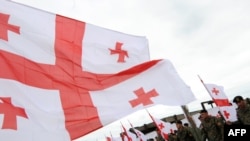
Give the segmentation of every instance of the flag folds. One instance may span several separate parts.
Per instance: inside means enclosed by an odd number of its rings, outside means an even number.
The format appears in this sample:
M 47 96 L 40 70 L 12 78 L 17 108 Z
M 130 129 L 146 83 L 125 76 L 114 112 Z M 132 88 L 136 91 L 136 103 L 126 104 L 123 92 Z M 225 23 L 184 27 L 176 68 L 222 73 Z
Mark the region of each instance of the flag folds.
M 162 104 L 172 106 L 176 106 L 183 105 L 187 104 L 195 99 L 195 98 L 189 86 L 186 85 L 179 76 L 171 62 L 168 60 L 153 60 L 124 71 L 114 75 L 102 81 L 108 84 L 111 83 L 115 83 L 117 84 L 105 89 L 93 91 L 90 91 L 90 95 L 94 106 L 97 107 L 98 114 L 103 125 L 110 123 L 112 121 L 117 120 L 126 115 L 153 105 Z M 129 77 L 129 79 L 119 82 L 117 82 L 126 77 Z
M 168 122 L 163 121 L 160 119 L 153 117 L 150 113 L 149 115 L 153 121 L 153 123 L 154 123 L 156 127 L 158 132 L 159 132 L 163 139 L 164 138 L 166 140 L 168 140 L 169 136 L 168 135 L 169 133 L 173 133 L 174 131 L 171 124 Z
M 179 76 L 171 62 L 167 60 L 156 60 L 148 61 L 149 57 L 146 37 L 134 36 L 113 31 L 69 18 L 39 10 L 4 0 L 0 0 L 0 64 L 1 68 L 0 73 L 0 136 L 2 140 L 17 141 L 43 141 L 45 140 L 50 141 L 55 140 L 66 141 L 78 138 L 104 126 L 126 115 L 146 106 L 151 106 L 155 104 L 178 105 L 185 105 L 195 99 L 191 90 L 183 81 Z
M 221 86 L 213 84 L 204 84 L 214 102 L 219 109 L 220 113 L 226 121 L 236 121 L 237 119 L 235 107 L 231 104 L 230 104 L 229 100 L 224 91 L 224 88 Z

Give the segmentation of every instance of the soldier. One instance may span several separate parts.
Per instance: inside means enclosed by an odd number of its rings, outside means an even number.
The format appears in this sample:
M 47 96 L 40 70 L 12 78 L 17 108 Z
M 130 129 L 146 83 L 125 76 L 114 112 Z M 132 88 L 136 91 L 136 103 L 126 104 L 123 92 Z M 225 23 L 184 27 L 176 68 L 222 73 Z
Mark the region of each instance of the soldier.
M 234 122 L 227 121 L 226 123 L 229 125 L 232 124 L 237 124 L 250 125 L 250 104 L 246 102 L 248 101 L 246 100 L 244 100 L 242 96 L 236 96 L 235 98 L 234 96 L 233 102 L 237 104 L 237 106 L 238 106 L 236 110 L 237 114 L 238 121 Z
M 175 131 L 168 134 L 168 137 L 169 135 L 168 141 L 177 141 L 177 130 L 173 130 Z
M 183 126 L 182 121 L 178 120 L 176 123 L 177 131 L 177 141 L 195 141 L 193 135 L 187 128 Z
M 200 111 L 202 132 L 201 131 L 202 136 L 202 140 L 204 141 L 204 140 L 208 139 L 208 141 L 223 141 L 224 137 L 223 132 L 224 128 L 223 127 L 223 121 L 214 116 L 208 115 L 208 114 L 207 110 L 202 110 Z

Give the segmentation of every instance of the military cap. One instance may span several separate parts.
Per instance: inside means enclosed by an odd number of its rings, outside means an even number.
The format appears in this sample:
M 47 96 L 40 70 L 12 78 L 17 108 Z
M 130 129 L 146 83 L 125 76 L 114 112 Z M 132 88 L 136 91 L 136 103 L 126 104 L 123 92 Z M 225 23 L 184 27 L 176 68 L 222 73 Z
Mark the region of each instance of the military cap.
M 233 100 L 234 103 L 237 103 L 243 100 L 243 97 L 241 96 L 235 96 Z

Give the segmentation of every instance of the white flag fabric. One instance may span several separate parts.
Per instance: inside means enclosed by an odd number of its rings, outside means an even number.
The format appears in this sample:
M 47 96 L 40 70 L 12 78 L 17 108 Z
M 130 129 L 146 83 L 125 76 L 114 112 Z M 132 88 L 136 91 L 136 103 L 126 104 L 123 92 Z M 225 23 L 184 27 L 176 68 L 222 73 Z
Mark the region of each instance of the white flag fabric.
M 237 119 L 237 115 L 236 110 L 234 106 L 223 106 L 219 107 L 219 109 L 222 115 L 226 121 L 233 121 L 231 122 L 236 121 L 239 119 Z
M 122 117 L 128 114 L 130 114 L 138 110 L 143 109 L 150 106 L 158 104 L 162 104 L 172 106 L 178 106 L 187 104 L 195 99 L 195 98 L 189 86 L 187 86 L 181 78 L 180 78 L 173 65 L 169 60 L 154 60 L 147 63 L 142 64 L 135 67 L 130 70 L 119 73 L 117 78 L 121 77 L 120 75 L 128 76 L 130 74 L 138 74 L 128 79 L 111 87 L 98 91 L 90 91 L 90 95 L 94 105 L 97 107 L 98 113 L 99 116 L 103 125 L 105 125 Z M 141 66 L 149 66 L 149 64 L 153 65 L 146 69 Z M 109 80 L 105 80 L 105 82 L 112 82 Z
M 172 131 L 171 128 L 172 130 L 172 128 L 170 123 L 168 122 L 163 121 L 160 119 L 156 118 L 151 115 L 151 117 L 153 121 L 160 133 L 162 137 L 166 140 L 168 140 L 168 134 L 173 132 Z
M 130 35 L 95 26 L 90 24 L 86 24 L 83 42 L 82 58 L 82 62 L 83 70 L 90 72 L 103 74 L 104 73 L 115 73 L 122 70 L 127 69 L 135 65 L 150 60 L 149 53 L 148 42 L 145 37 Z
M 207 110 L 209 115 L 219 117 L 220 116 L 219 113 L 219 107 L 212 107 L 214 108 L 210 108 Z
M 231 105 L 229 103 L 229 101 L 225 93 L 224 92 L 224 88 L 221 86 L 220 86 L 213 84 L 205 84 L 205 86 L 209 92 L 210 95 L 213 100 L 217 106 L 227 106 Z
M 31 141 L 39 139 L 49 141 L 59 140 L 63 141 L 72 140 L 78 138 L 102 127 L 126 115 L 148 106 L 159 104 L 173 105 L 174 106 L 187 104 L 195 99 L 190 87 L 186 85 L 179 76 L 171 62 L 167 60 L 154 60 L 146 62 L 149 58 L 147 44 L 145 37 L 132 36 L 109 30 L 86 23 L 62 16 L 46 12 L 29 7 L 4 0 L 0 0 L 0 67 L 1 65 L 0 76 L 1 85 L 0 94 L 0 104 L 2 108 L 0 110 L 0 136 L 1 140 L 20 140 Z M 104 38 L 95 35 L 96 33 L 106 37 Z M 35 130 L 29 130 L 32 125 Z M 28 137 L 20 135 L 30 135 Z M 103 51 L 104 55 L 100 55 Z M 10 124 L 10 122 L 17 124 Z
M 0 140 L 7 141 L 46 141 L 50 140 L 59 141 L 70 141 L 70 137 L 65 127 L 64 110 L 63 112 L 59 91 L 57 90 L 47 90 L 41 89 L 34 87 L 28 86 L 18 82 L 12 80 L 8 80 L 0 79 Z
M 235 108 L 232 104 L 230 104 L 229 100 L 224 91 L 224 88 L 221 86 L 220 86 L 213 84 L 205 84 L 205 86 L 209 91 L 209 93 L 215 103 L 218 107 L 218 112 L 219 110 L 221 114 L 226 121 L 235 121 L 237 120 L 237 116 Z
M 11 116 L 12 122 L 16 122 L 15 127 L 8 124 L 9 114 L 11 110 L 0 109 L 0 140 L 20 140 L 31 141 L 39 139 L 49 141 L 75 139 L 93 131 L 103 126 L 100 121 L 98 115 L 97 110 L 94 106 L 88 91 L 91 90 L 99 90 L 116 84 L 114 83 L 105 86 L 101 83 L 102 79 L 112 76 L 112 74 L 149 60 L 148 43 L 146 37 L 125 34 L 89 24 L 84 22 L 33 8 L 5 0 L 0 0 L 0 64 L 1 68 L 0 73 L 0 79 L 2 84 L 10 84 L 0 86 L 0 102 L 1 106 L 10 108 L 7 104 L 14 102 L 12 105 L 24 110 L 18 110 L 17 114 L 22 116 Z M 53 106 L 51 100 L 54 100 L 56 108 Z M 34 130 L 29 130 L 30 125 L 34 127 Z M 32 88 L 36 91 L 34 93 L 28 88 Z M 23 120 L 28 121 L 27 126 Z M 54 95 L 49 95 L 52 90 Z M 48 106 L 51 106 L 51 110 L 48 110 Z M 45 93 L 41 98 L 41 93 Z M 47 121 L 49 125 L 44 125 Z M 25 98 L 25 103 L 22 98 Z M 121 77 L 119 80 L 123 81 Z
M 0 42 L 0 49 L 18 55 L 23 56 L 27 59 L 40 63 L 55 65 L 57 52 L 54 45 L 61 46 L 57 49 L 67 51 L 68 46 L 69 47 L 74 50 L 73 46 L 80 46 L 83 48 L 75 51 L 76 53 L 81 52 L 82 56 L 76 56 L 79 54 L 60 54 L 61 59 L 77 59 L 82 60 L 81 62 L 82 70 L 94 73 L 99 73 L 104 74 L 115 73 L 146 61 L 150 59 L 149 54 L 148 41 L 145 37 L 132 35 L 119 32 L 93 25 L 88 23 L 75 20 L 65 17 L 39 10 L 25 6 L 6 1 L 7 0 L 1 0 L 0 15 L 4 27 L 2 27 L 0 36 L 3 42 Z

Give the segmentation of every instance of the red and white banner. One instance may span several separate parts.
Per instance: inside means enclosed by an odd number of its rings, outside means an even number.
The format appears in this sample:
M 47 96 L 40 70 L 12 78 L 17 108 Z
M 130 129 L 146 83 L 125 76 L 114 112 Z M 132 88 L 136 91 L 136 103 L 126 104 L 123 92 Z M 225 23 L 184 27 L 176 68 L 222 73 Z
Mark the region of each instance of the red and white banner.
M 37 130 L 30 130 L 27 134 L 33 135 L 31 140 L 64 140 L 63 137 L 68 140 L 68 133 L 64 134 L 67 129 L 72 140 L 86 134 L 102 126 L 97 118 L 91 116 L 97 116 L 96 108 L 92 106 L 91 100 L 88 92 L 89 84 L 97 78 L 103 78 L 103 74 L 109 74 L 121 71 L 135 65 L 143 62 L 149 60 L 149 56 L 148 43 L 145 37 L 130 35 L 110 30 L 72 19 L 14 3 L 4 0 L 0 0 L 0 68 L 0 77 L 1 83 L 10 84 L 7 86 L 0 85 L 0 104 L 6 107 L 7 101 L 2 99 L 9 99 L 20 108 L 24 109 L 28 118 L 20 117 L 33 123 L 33 127 L 38 126 L 42 129 L 48 129 L 49 132 Z M 16 122 L 18 128 L 6 134 L 9 129 L 5 129 L 6 123 L 6 116 L 9 117 L 5 110 L 0 112 L 0 137 L 9 137 L 8 140 L 17 140 L 15 139 L 28 141 L 29 136 L 20 138 L 20 136 L 29 128 L 24 123 Z M 37 90 L 36 91 L 40 90 L 44 93 L 49 93 L 49 91 L 55 91 L 60 101 L 57 106 L 58 110 L 52 110 L 48 112 L 41 107 L 46 106 L 50 106 L 49 101 L 51 95 L 44 95 L 44 99 L 34 98 L 30 96 L 41 97 L 38 94 L 27 89 L 31 87 Z M 20 97 L 27 98 L 36 99 L 36 101 L 26 100 L 32 103 L 36 103 L 37 106 L 32 106 L 38 110 L 30 109 L 29 104 L 19 102 Z M 55 127 L 56 134 L 48 128 L 43 128 L 43 124 L 47 123 Z M 54 113 L 54 118 L 58 118 L 53 125 L 49 120 L 55 120 L 50 118 L 49 112 Z M 30 118 L 33 117 L 42 117 L 47 115 L 48 120 L 45 118 Z M 53 138 L 48 134 L 54 134 L 58 139 Z M 38 116 L 32 111 L 40 111 Z M 99 75 L 92 75 L 92 73 L 103 73 Z M 9 89 L 16 92 L 7 93 Z M 22 133 L 14 132 L 18 130 Z
M 133 125 L 129 122 L 131 126 L 131 127 L 134 131 L 136 135 L 139 140 L 137 141 L 147 141 L 147 139 L 145 135 L 139 130 L 133 127 Z
M 104 74 L 115 73 L 141 63 L 149 60 L 148 40 L 142 36 L 131 35 L 115 31 L 100 27 L 87 23 L 43 11 L 10 2 L 5 0 L 1 0 L 0 15 L 1 19 L 0 36 L 1 41 L 0 44 L 0 49 L 7 52 L 24 57 L 24 58 L 38 63 L 54 65 L 61 62 L 58 61 L 64 61 L 65 65 L 75 64 L 76 65 L 80 65 L 82 70 L 94 73 L 99 73 Z
M 190 89 L 181 79 L 171 63 L 167 60 L 155 60 L 134 66 L 149 59 L 147 44 L 147 40 L 143 37 L 128 35 L 105 29 L 72 19 L 31 8 L 4 0 L 0 0 L 0 102 L 0 139 L 11 141 L 41 141 L 39 140 L 53 141 L 57 140 L 66 141 L 78 138 L 104 126 L 124 116 L 144 107 L 156 104 L 177 105 L 184 105 L 194 100 L 194 96 Z M 103 35 L 102 39 L 99 35 Z
M 122 78 L 132 75 L 135 76 L 122 82 L 117 82 L 117 85 L 104 89 L 97 91 L 90 91 L 90 95 L 94 105 L 96 107 L 102 124 L 105 125 L 113 121 L 117 120 L 126 115 L 153 105 L 160 104 L 172 106 L 176 106 L 185 105 L 194 100 L 196 100 L 189 86 L 187 86 L 179 76 L 171 62 L 167 60 L 154 60 L 132 68 L 129 70 L 121 72 L 116 75 L 111 77 L 112 80 L 107 79 L 103 82 L 112 82 L 117 81 Z M 145 68 L 145 66 L 149 66 L 150 64 L 151 68 Z
M 204 84 L 208 91 L 211 97 L 217 106 L 228 106 L 230 105 L 229 102 L 228 98 L 224 92 L 224 88 L 221 86 L 220 86 L 213 84 Z
M 233 121 L 231 122 L 236 121 L 239 119 L 237 119 L 237 115 L 236 110 L 234 106 L 222 106 L 220 107 L 219 108 L 220 112 L 222 116 L 223 116 L 226 121 Z
M 0 140 L 7 141 L 43 141 L 47 140 L 52 141 L 52 140 L 69 141 L 70 137 L 66 128 L 65 125 L 64 110 L 63 112 L 60 96 L 60 92 L 57 90 L 48 90 L 42 89 L 35 87 L 26 85 L 16 81 L 8 79 L 0 79 Z
M 169 122 L 165 122 L 160 119 L 156 118 L 151 115 L 150 116 L 152 119 L 157 128 L 161 135 L 165 140 L 168 140 L 168 134 L 173 132 L 171 124 Z
M 226 121 L 236 121 L 237 119 L 235 107 L 231 104 L 230 104 L 229 100 L 224 91 L 224 88 L 221 86 L 220 86 L 213 84 L 204 84 L 207 89 L 208 90 L 211 97 L 215 103 L 216 105 L 219 109 L 220 113 Z

